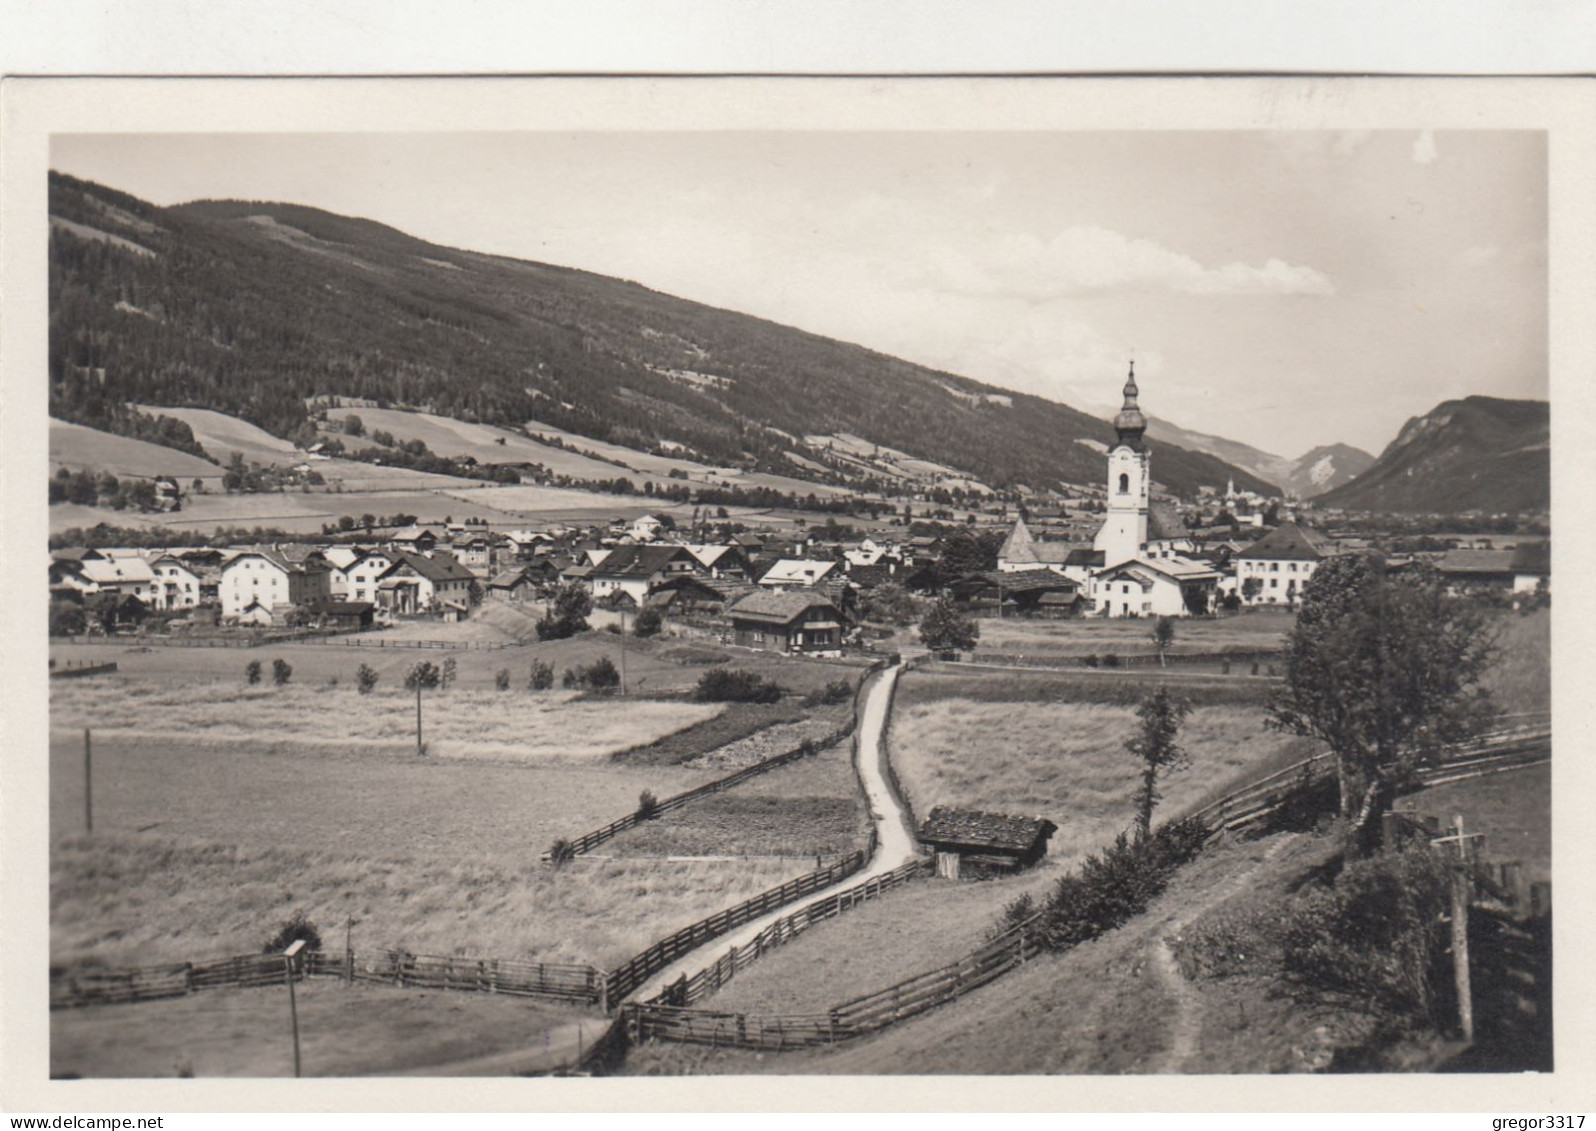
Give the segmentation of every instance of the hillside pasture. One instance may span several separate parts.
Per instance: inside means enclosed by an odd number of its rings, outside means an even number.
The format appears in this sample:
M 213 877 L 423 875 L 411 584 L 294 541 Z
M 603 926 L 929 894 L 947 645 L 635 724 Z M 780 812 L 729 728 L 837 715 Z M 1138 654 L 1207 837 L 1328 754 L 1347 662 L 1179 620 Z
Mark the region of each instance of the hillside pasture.
M 52 689 L 52 717 L 57 725 L 86 726 L 105 736 L 147 740 L 199 739 L 221 744 L 288 743 L 311 749 L 400 753 L 415 748 L 416 696 L 400 687 L 397 672 L 369 695 L 360 695 L 351 680 L 338 685 L 294 683 L 279 688 L 270 684 L 270 660 L 256 655 L 267 672 L 262 684 L 249 687 L 242 678 L 244 662 L 234 679 L 202 685 L 120 681 L 111 695 L 100 681 L 78 679 Z M 511 761 L 594 761 L 699 723 L 723 711 L 723 705 L 635 698 L 587 699 L 569 691 L 501 692 L 456 686 L 422 693 L 423 731 L 429 758 Z
M 220 477 L 223 469 L 199 457 L 154 443 L 113 434 L 78 424 L 50 419 L 48 431 L 48 453 L 51 472 L 61 467 L 75 469 L 90 468 L 115 474 L 145 477 L 170 476 L 178 479 L 186 486 L 196 477 Z M 207 447 L 207 451 L 216 457 L 216 453 Z
M 517 997 L 418 990 L 370 984 L 347 985 L 315 977 L 300 982 L 295 989 L 303 1076 L 327 1077 L 387 1074 L 542 1046 L 545 1039 L 555 1052 L 575 1053 L 577 1039 L 585 1033 L 588 1040 L 601 1031 L 602 1020 L 591 1011 Z M 293 1045 L 283 1034 L 287 990 L 281 986 L 209 990 L 180 998 L 52 1012 L 50 1020 L 50 1073 L 55 1078 L 282 1077 L 293 1074 Z
M 237 417 L 206 409 L 136 405 L 140 410 L 149 414 L 170 416 L 186 423 L 207 452 L 223 464 L 227 463 L 236 451 L 247 462 L 258 462 L 265 466 L 291 465 L 302 461 L 305 457 L 293 444 Z
M 1498 655 L 1483 681 L 1499 709 L 1505 713 L 1542 712 L 1551 710 L 1551 612 L 1542 608 L 1530 614 L 1503 613 L 1496 622 Z

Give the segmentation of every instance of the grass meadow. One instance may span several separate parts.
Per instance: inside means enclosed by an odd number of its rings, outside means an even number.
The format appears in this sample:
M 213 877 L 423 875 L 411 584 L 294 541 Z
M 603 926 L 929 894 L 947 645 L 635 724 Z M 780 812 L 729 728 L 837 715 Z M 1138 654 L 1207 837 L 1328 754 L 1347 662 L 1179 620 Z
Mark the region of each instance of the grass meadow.
M 1505 713 L 1549 711 L 1551 707 L 1551 611 L 1543 608 L 1530 614 L 1502 613 L 1497 622 L 1499 656 L 1484 681 L 1500 709 Z
M 603 1024 L 591 1011 L 523 998 L 458 992 L 450 993 L 309 979 L 295 986 L 303 1076 L 320 1077 L 386 1074 L 544 1046 L 573 1052 L 584 1031 L 589 1043 Z M 180 998 L 52 1012 L 50 1019 L 51 1077 L 117 1078 L 204 1077 L 284 1077 L 293 1075 L 293 1046 L 288 1034 L 286 988 L 274 986 L 209 990 Z
M 596 851 L 624 858 L 688 855 L 808 856 L 843 854 L 864 846 L 870 825 L 852 765 L 852 742 L 845 740 L 731 788 L 694 801 L 619 836 Z
M 1153 619 L 1092 618 L 1081 620 L 1045 620 L 1010 617 L 981 619 L 978 651 L 1035 655 L 1082 656 L 1093 653 L 1152 654 L 1157 650 L 1151 639 Z M 1182 619 L 1175 621 L 1176 635 L 1170 653 L 1261 650 L 1281 647 L 1296 618 L 1290 612 L 1257 610 L 1213 619 Z

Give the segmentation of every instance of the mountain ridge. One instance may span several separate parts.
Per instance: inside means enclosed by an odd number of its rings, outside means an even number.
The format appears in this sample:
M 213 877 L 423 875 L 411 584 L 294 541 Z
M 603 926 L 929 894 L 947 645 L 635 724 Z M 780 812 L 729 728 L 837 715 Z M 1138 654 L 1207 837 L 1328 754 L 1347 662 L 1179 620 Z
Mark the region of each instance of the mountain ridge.
M 1110 441 L 1110 425 L 1066 405 L 910 363 L 854 344 L 664 294 L 640 284 L 570 268 L 436 245 L 380 223 L 299 205 L 248 201 L 203 201 L 163 208 L 64 174 L 52 173 L 51 302 L 51 412 L 96 427 L 124 402 L 207 408 L 235 415 L 285 439 L 305 426 L 307 397 L 334 394 L 420 408 L 468 421 L 520 427 L 531 421 L 648 451 L 680 448 L 703 462 L 791 473 L 816 453 L 794 437 L 847 433 L 957 470 L 997 487 L 1098 484 L 1102 460 L 1077 440 Z M 1234 477 L 1239 487 L 1278 494 L 1268 482 L 1210 455 L 1169 444 L 1158 448 L 1159 482 L 1186 497 Z

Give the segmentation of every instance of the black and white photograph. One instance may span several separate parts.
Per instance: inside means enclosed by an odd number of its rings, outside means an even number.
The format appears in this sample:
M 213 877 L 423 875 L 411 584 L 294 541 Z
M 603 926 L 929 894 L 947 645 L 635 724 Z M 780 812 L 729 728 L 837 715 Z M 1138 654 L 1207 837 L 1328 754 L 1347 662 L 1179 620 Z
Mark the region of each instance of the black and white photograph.
M 234 129 L 176 89 L 115 112 L 93 91 L 45 135 L 27 194 L 40 243 L 27 403 L 39 407 L 29 478 L 31 568 L 10 577 L 40 608 L 38 726 L 25 735 L 48 920 L 35 920 L 39 1046 L 51 1081 L 466 1079 L 681 1077 L 1007 1077 L 1502 1076 L 1570 1069 L 1554 1015 L 1553 878 L 1553 647 L 1583 630 L 1554 612 L 1553 386 L 1589 377 L 1559 370 L 1558 330 L 1592 306 L 1554 284 L 1567 131 L 1555 85 L 1279 81 L 1090 83 L 576 80 L 491 87 L 480 114 L 399 116 L 330 90 L 274 111 L 269 82 L 216 96 L 253 107 Z M 1589 896 L 1559 852 L 1564 903 Z M 1588 521 L 1559 479 L 1560 521 Z

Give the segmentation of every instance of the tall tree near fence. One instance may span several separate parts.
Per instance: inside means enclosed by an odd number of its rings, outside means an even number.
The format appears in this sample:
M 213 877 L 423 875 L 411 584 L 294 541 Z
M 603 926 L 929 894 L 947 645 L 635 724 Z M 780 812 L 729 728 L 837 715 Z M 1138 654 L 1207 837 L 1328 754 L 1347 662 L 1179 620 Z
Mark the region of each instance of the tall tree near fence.
M 1158 619 L 1151 635 L 1153 641 L 1158 652 L 1161 667 L 1167 667 L 1167 652 L 1173 643 L 1176 634 L 1174 621 L 1169 617 L 1165 616 Z
M 1180 728 L 1191 708 L 1190 704 L 1172 695 L 1166 687 L 1159 687 L 1142 701 L 1136 712 L 1138 723 L 1137 733 L 1123 744 L 1142 764 L 1141 783 L 1137 795 L 1136 829 L 1139 840 L 1150 835 L 1154 809 L 1161 797 L 1157 784 L 1170 773 L 1189 764 L 1187 754 L 1177 743 Z
M 973 619 L 961 613 L 951 596 L 943 594 L 928 608 L 919 626 L 919 634 L 922 643 L 934 652 L 973 650 L 979 638 L 979 626 Z
M 1448 746 L 1478 735 L 1494 711 L 1480 680 L 1496 653 L 1495 639 L 1480 605 L 1446 594 L 1438 572 L 1424 564 L 1391 572 L 1377 555 L 1336 556 L 1321 564 L 1303 589 L 1300 612 L 1287 642 L 1285 683 L 1270 703 L 1268 723 L 1272 728 L 1324 741 L 1336 764 L 1340 817 L 1348 822 L 1348 839 L 1364 853 L 1374 847 L 1382 813 L 1390 808 L 1398 790 Z

